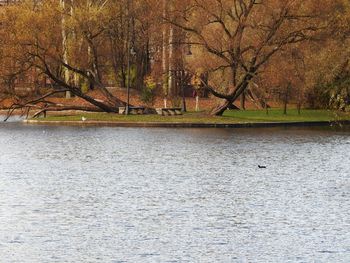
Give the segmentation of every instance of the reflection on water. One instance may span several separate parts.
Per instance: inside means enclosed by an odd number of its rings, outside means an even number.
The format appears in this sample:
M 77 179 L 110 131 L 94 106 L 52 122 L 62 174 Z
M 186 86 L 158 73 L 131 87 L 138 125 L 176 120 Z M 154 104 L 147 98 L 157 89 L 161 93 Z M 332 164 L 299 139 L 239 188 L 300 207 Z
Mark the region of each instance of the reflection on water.
M 1 262 L 314 262 L 350 262 L 350 131 L 346 129 L 337 130 L 323 129 L 240 129 L 236 130 L 204 129 L 154 129 L 45 127 L 22 126 L 18 124 L 0 124 L 0 248 Z M 257 164 L 266 165 L 268 169 L 259 169 Z

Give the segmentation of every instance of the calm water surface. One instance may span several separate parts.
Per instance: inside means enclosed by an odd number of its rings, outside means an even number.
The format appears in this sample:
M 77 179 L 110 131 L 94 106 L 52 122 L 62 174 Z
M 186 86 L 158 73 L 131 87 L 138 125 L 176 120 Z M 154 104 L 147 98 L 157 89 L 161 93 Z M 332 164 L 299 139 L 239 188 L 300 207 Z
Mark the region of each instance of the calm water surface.
M 95 128 L 28 126 L 14 123 L 0 124 L 0 262 L 180 262 L 350 262 L 350 129 L 335 130 L 325 129 L 260 129 L 254 130 L 182 129 Z M 257 165 L 266 165 L 268 169 L 259 169 Z

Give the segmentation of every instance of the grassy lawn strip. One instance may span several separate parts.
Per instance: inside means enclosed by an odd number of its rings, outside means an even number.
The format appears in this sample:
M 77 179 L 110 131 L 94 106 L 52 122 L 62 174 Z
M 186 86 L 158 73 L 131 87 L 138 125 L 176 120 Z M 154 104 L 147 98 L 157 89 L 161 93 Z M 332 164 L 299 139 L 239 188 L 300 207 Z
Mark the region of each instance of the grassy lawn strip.
M 299 116 L 296 110 L 289 110 L 287 115 L 284 115 L 282 109 L 271 109 L 268 116 L 265 111 L 261 110 L 233 111 L 226 111 L 223 117 L 214 117 L 202 112 L 198 113 L 190 112 L 180 116 L 170 116 L 148 115 L 131 115 L 127 116 L 123 115 L 104 113 L 79 113 L 72 115 L 55 115 L 52 113 L 46 118 L 41 118 L 38 120 L 47 121 L 81 121 L 83 116 L 89 121 L 120 122 L 155 122 L 172 123 L 176 122 L 183 123 L 236 123 L 269 122 L 300 122 L 323 121 L 327 121 L 350 120 L 350 113 L 336 112 L 324 110 L 303 110 Z
M 299 122 L 322 121 L 329 121 L 350 120 L 350 113 L 338 112 L 326 110 L 302 110 L 300 116 L 295 108 L 287 111 L 287 115 L 283 115 L 283 110 L 279 109 L 270 109 L 268 116 L 265 111 L 259 110 L 235 111 L 226 111 L 224 116 L 228 118 L 233 118 L 246 121 L 244 122 L 260 122 Z
M 168 123 L 240 123 L 245 121 L 238 118 L 230 117 L 213 117 L 207 114 L 203 113 L 191 113 L 191 112 L 183 115 L 175 116 L 146 115 L 128 115 L 128 116 L 116 114 L 102 113 L 80 113 L 76 115 L 56 116 L 52 115 L 45 118 L 41 118 L 38 120 L 47 121 L 81 121 L 84 116 L 88 122 L 89 121 L 114 122 L 131 122 Z

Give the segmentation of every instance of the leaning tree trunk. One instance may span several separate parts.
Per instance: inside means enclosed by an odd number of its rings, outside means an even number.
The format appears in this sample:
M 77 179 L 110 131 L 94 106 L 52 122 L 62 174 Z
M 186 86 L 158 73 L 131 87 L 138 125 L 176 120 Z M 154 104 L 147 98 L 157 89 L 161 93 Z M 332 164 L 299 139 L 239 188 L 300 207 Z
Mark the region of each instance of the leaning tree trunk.
M 220 94 L 220 98 L 222 98 L 223 102 L 216 107 L 211 111 L 211 115 L 218 116 L 222 116 L 225 111 L 246 91 L 249 85 L 249 81 L 255 76 L 251 73 L 246 75 L 244 79 L 241 83 L 237 88 L 231 90 L 229 94 L 225 95 Z M 215 90 L 211 89 L 208 90 L 213 93 L 214 96 L 217 96 L 218 94 Z
M 69 91 L 76 96 L 79 97 L 93 105 L 105 112 L 118 112 L 118 107 L 126 104 L 122 101 L 116 98 L 114 98 L 113 104 L 115 105 L 110 105 L 110 103 L 106 103 L 102 101 L 93 98 L 82 92 L 80 88 L 73 86 L 70 85 L 53 74 L 50 70 L 46 64 L 46 69 L 44 72 L 50 79 L 60 86 Z M 114 97 L 113 96 L 107 89 L 98 83 L 95 84 L 99 84 L 100 91 L 105 95 L 108 100 L 111 100 L 110 96 Z
M 227 99 L 225 100 L 220 104 L 213 109 L 212 108 L 211 115 L 218 116 L 222 116 L 225 111 L 232 105 L 233 101 L 227 100 Z

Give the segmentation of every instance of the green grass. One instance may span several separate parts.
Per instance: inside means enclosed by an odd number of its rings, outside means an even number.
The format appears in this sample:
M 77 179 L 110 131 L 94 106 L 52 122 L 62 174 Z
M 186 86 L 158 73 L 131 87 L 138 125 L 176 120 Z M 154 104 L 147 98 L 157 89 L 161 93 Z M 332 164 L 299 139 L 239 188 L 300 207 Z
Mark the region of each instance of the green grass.
M 299 116 L 297 109 L 291 109 L 287 111 L 287 115 L 283 114 L 283 110 L 279 109 L 270 109 L 267 116 L 266 111 L 258 110 L 236 111 L 226 111 L 224 116 L 228 118 L 233 118 L 246 121 L 259 122 L 257 121 L 266 122 L 264 121 L 273 122 L 279 122 L 310 121 L 327 121 L 346 120 L 350 120 L 350 113 L 338 112 L 326 110 L 302 110 Z
M 345 113 L 335 112 L 324 110 L 303 110 L 299 116 L 296 110 L 289 110 L 287 115 L 284 115 L 282 110 L 278 109 L 271 109 L 268 116 L 265 111 L 259 110 L 235 111 L 226 111 L 222 117 L 214 117 L 202 112 L 198 113 L 190 112 L 180 116 L 170 116 L 148 115 L 128 115 L 130 116 L 106 113 L 81 113 L 74 115 L 55 115 L 53 113 L 46 118 L 41 118 L 38 120 L 49 121 L 81 121 L 84 116 L 88 121 L 123 122 L 167 122 L 172 123 L 176 122 L 185 123 L 236 123 L 259 122 L 284 122 L 307 121 L 325 121 L 346 120 L 350 120 L 350 113 Z
M 228 121 L 233 122 L 243 122 L 242 120 L 231 118 L 229 120 L 225 117 L 213 117 L 208 115 L 204 113 L 194 113 L 190 112 L 183 115 L 175 116 L 146 115 L 128 115 L 128 116 L 116 114 L 104 113 L 87 113 L 74 115 L 58 116 L 49 116 L 46 118 L 41 118 L 38 120 L 51 121 L 81 121 L 83 117 L 87 118 L 87 121 L 96 121 L 119 122 L 162 122 L 166 123 L 169 122 L 174 123 L 178 122 L 185 123 L 223 123 Z

